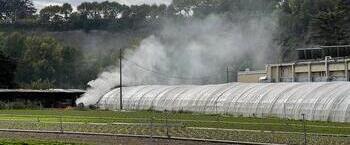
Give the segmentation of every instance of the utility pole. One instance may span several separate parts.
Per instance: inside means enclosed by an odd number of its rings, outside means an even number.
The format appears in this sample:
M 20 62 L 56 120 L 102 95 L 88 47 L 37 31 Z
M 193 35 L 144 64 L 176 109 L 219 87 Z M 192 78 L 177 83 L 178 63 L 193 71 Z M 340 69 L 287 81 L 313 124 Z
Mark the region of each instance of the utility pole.
M 329 79 L 329 63 L 328 65 L 329 62 L 328 61 L 333 58 L 330 56 L 325 56 L 325 70 L 326 80 L 328 83 Z
M 119 69 L 120 77 L 120 109 L 122 112 L 123 108 L 122 95 L 122 50 L 120 47 L 119 65 Z
M 227 67 L 226 72 L 227 77 L 226 75 L 227 80 L 227 83 L 229 83 L 229 67 Z

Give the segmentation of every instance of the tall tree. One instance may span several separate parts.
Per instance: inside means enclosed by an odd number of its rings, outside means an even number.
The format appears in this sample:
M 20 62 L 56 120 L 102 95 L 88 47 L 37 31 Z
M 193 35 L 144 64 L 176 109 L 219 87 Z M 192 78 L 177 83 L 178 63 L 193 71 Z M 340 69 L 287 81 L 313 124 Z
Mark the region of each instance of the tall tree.
M 61 12 L 60 10 L 61 14 L 64 14 L 64 17 L 66 21 L 67 21 L 69 17 L 73 10 L 72 6 L 70 4 L 66 3 L 64 3 L 61 8 Z
M 307 46 L 310 42 L 308 38 L 309 34 L 309 28 L 312 17 L 317 11 L 316 5 L 318 5 L 318 1 L 312 0 L 283 0 L 278 7 L 279 9 L 279 18 L 278 25 L 279 33 L 277 38 L 277 43 L 282 46 L 281 57 L 285 61 L 289 61 L 295 59 L 296 55 L 295 52 L 295 48 Z
M 349 22 L 350 24 L 349 17 L 350 13 L 349 12 L 349 8 L 344 1 L 340 0 L 328 0 L 330 1 L 325 1 L 324 5 L 320 9 L 316 15 L 314 17 L 311 22 L 310 26 L 312 31 L 311 32 L 311 38 L 314 44 L 315 43 L 321 45 L 340 45 L 349 44 L 350 40 L 350 29 Z
M 0 74 L 0 89 L 3 83 L 9 84 L 12 80 L 21 87 L 29 88 L 34 87 L 53 86 L 65 88 L 79 86 L 80 86 L 84 83 L 79 79 L 83 64 L 82 59 L 83 59 L 82 52 L 75 48 L 71 47 L 66 47 L 62 45 L 52 37 L 34 36 L 29 36 L 19 33 L 11 33 L 4 35 L 0 33 L 0 67 L 2 71 Z M 9 82 L 1 81 L 1 78 L 8 79 Z M 11 77 L 12 74 L 15 77 Z M 2 77 L 7 75 L 7 77 Z
M 26 37 L 20 33 L 19 32 L 15 32 L 13 33 L 7 34 L 7 37 L 4 37 L 2 41 L 3 45 L 1 48 L 1 51 L 5 53 L 6 55 L 11 57 L 12 58 L 17 60 L 18 59 L 22 58 L 25 50 L 25 41 Z
M 30 0 L 0 0 L 0 20 L 7 23 L 14 23 L 19 19 L 23 19 L 27 17 L 32 16 L 36 11 L 32 1 Z
M 60 12 L 62 11 L 61 7 L 57 5 L 51 5 L 49 6 L 48 6 L 44 8 L 40 11 L 40 15 L 42 22 L 47 24 L 50 23 L 55 23 L 62 22 L 63 18 L 60 14 L 61 14 Z
M 5 38 L 3 33 L 0 33 L 0 70 L 0 88 L 14 88 L 15 86 L 16 85 L 14 80 L 15 76 L 16 62 L 15 60 L 10 58 L 7 54 L 4 53 L 4 46 L 6 45 L 4 41 L 5 41 Z
M 174 10 L 174 15 L 179 15 L 190 16 L 193 9 L 195 7 L 200 3 L 201 3 L 201 0 L 173 0 L 173 2 L 170 7 L 172 7 Z
M 14 82 L 15 74 L 16 64 L 15 60 L 12 59 L 7 56 L 1 51 L 0 52 L 0 70 L 1 68 L 0 75 L 0 88 L 14 88 L 15 86 L 15 80 Z
M 95 19 L 95 20 L 100 18 L 102 17 L 101 15 L 102 11 L 101 6 L 98 2 L 84 2 L 80 4 L 77 8 L 78 11 L 88 19 Z
M 120 3 L 114 2 L 110 2 L 106 1 L 104 2 L 103 2 L 99 4 L 101 8 L 102 14 L 104 19 L 112 20 L 116 20 L 120 18 L 124 10 L 125 11 L 127 8 L 127 6 L 119 4 Z

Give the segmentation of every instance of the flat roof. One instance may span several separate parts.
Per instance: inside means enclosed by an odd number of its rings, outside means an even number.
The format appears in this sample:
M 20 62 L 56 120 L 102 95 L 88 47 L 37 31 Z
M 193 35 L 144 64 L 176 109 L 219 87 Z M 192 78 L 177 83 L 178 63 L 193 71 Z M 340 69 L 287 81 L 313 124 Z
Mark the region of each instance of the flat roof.
M 40 90 L 24 89 L 0 89 L 0 93 L 85 93 L 85 90 L 75 89 L 56 89 Z
M 339 45 L 335 46 L 320 46 L 320 48 L 339 48 L 350 47 L 350 45 Z
M 322 48 L 318 47 L 314 47 L 316 48 L 299 48 L 295 49 L 298 51 L 305 50 L 322 50 Z
M 318 50 L 326 48 L 350 48 L 350 45 L 339 45 L 335 46 L 320 46 L 316 47 L 304 48 L 299 48 L 295 49 L 298 51 L 307 50 Z
M 301 65 L 306 64 L 310 64 L 321 63 L 325 63 L 325 60 L 321 59 L 322 60 L 308 60 L 296 61 L 292 62 L 278 63 L 270 64 L 266 64 L 266 66 L 287 66 L 294 65 L 303 64 Z M 350 58 L 331 58 L 333 59 L 327 61 L 330 63 L 344 63 L 346 61 L 350 62 Z
M 243 75 L 256 74 L 266 74 L 266 71 L 264 70 L 257 70 L 255 71 L 240 71 L 239 70 L 238 75 Z

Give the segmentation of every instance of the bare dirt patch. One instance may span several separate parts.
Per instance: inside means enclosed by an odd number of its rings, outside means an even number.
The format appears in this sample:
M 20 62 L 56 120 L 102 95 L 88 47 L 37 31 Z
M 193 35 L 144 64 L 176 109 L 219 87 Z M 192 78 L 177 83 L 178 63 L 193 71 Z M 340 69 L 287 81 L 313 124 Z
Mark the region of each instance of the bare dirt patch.
M 126 137 L 114 136 L 92 135 L 71 134 L 49 133 L 44 133 L 22 132 L 14 132 L 0 131 L 0 138 L 3 139 L 7 139 L 30 140 L 45 140 L 65 142 L 70 142 L 81 143 L 101 145 L 196 145 L 200 144 L 205 145 L 224 145 L 228 143 L 215 143 L 211 142 L 193 141 L 188 141 L 168 139 L 149 138 L 137 137 Z

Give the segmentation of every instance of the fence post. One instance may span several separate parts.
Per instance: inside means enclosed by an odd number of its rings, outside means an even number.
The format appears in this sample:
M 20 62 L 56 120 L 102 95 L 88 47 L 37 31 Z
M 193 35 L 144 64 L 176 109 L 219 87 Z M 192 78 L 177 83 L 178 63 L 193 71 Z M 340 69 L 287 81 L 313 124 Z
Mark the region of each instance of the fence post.
M 12 119 L 12 127 L 10 128 L 15 129 L 16 129 L 16 121 L 15 117 L 17 117 L 13 114 L 14 115 L 10 115 L 12 116 L 11 121 Z
M 289 125 L 289 121 L 288 123 L 289 119 L 285 118 L 284 121 L 285 125 L 283 126 L 287 127 L 285 129 L 286 132 L 293 132 L 293 130 L 289 129 L 292 127 L 290 126 Z M 291 141 L 293 137 L 291 136 L 293 135 L 291 135 L 287 137 L 287 144 L 292 144 Z
M 40 120 L 38 115 L 37 117 L 37 124 L 36 122 L 37 126 L 37 130 L 40 130 Z
M 169 132 L 169 127 L 168 120 L 169 114 L 166 110 L 166 121 L 165 119 L 166 123 L 165 121 L 166 129 L 166 134 L 168 138 L 171 138 Z
M 150 137 L 152 141 L 153 138 L 153 117 L 151 117 L 150 120 Z
M 216 117 L 217 126 L 216 127 L 216 131 L 219 132 L 220 124 L 220 115 L 219 113 Z
M 306 131 L 307 133 L 306 128 L 305 115 L 306 114 L 302 114 L 303 124 L 304 138 L 304 145 L 307 145 L 307 134 Z
M 283 109 L 284 119 L 288 118 L 286 116 L 286 106 L 285 105 L 286 103 L 283 104 Z
M 10 110 L 11 109 L 11 105 L 9 100 L 7 100 L 7 109 Z
M 63 133 L 64 132 L 63 128 L 63 124 L 62 115 L 60 117 L 60 132 Z
M 219 134 L 219 131 L 221 123 L 220 118 L 221 120 L 220 115 L 219 113 L 217 116 L 217 121 L 216 134 Z
M 43 108 L 41 100 L 39 103 L 40 110 L 44 109 Z

